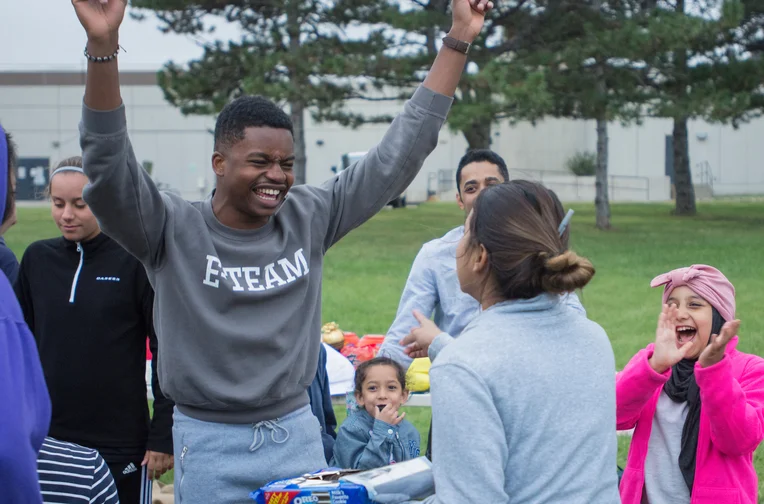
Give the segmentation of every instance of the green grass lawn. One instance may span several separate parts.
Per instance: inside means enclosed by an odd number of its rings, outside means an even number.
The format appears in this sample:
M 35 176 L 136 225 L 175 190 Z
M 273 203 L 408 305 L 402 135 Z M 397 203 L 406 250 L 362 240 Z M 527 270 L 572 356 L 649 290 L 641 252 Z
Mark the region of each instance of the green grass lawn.
M 660 290 L 649 288 L 649 282 L 654 276 L 674 268 L 696 263 L 708 263 L 721 269 L 735 285 L 737 292 L 737 316 L 742 320 L 739 350 L 764 356 L 764 200 L 752 201 L 724 201 L 699 204 L 699 216 L 691 218 L 670 217 L 670 204 L 618 204 L 612 206 L 612 231 L 598 232 L 594 226 L 594 207 L 589 204 L 572 205 L 576 212 L 572 222 L 572 246 L 577 252 L 590 258 L 598 273 L 581 297 L 590 318 L 598 322 L 609 334 L 619 369 L 637 351 L 653 340 L 656 320 L 660 305 Z M 323 321 L 337 321 L 342 329 L 364 334 L 385 332 L 391 323 L 414 256 L 424 242 L 440 236 L 463 221 L 463 216 L 454 204 L 436 203 L 413 208 L 382 212 L 370 222 L 347 236 L 327 254 L 324 271 Z M 20 256 L 27 244 L 34 240 L 57 235 L 46 209 L 19 208 L 19 223 L 5 235 L 9 246 Z M 420 430 L 425 445 L 430 412 L 421 408 L 409 408 L 409 417 Z M 764 450 L 759 450 L 755 461 L 764 491 Z M 624 463 L 629 437 L 619 440 L 619 463 Z M 340 418 L 344 418 L 344 407 L 337 407 Z

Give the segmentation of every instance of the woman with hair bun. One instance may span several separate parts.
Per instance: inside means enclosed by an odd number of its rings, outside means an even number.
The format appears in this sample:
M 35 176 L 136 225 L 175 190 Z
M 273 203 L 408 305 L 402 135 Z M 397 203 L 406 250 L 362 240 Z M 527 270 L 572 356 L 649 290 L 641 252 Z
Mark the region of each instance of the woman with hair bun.
M 589 261 L 570 250 L 558 231 L 559 219 L 552 196 L 539 184 L 518 181 L 489 187 L 480 194 L 465 225 L 465 233 L 457 248 L 457 274 L 462 290 L 480 302 L 483 312 L 467 326 L 460 336 L 441 350 L 430 371 L 433 415 L 433 467 L 437 494 L 427 500 L 434 503 L 473 502 L 509 503 L 524 502 L 610 504 L 619 502 L 616 459 L 614 354 L 604 329 L 565 305 L 563 295 L 587 285 L 596 271 Z

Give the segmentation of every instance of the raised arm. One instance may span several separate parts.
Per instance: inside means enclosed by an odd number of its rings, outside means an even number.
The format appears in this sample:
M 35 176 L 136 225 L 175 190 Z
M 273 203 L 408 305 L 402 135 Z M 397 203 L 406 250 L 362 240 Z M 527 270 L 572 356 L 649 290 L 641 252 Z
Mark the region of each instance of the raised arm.
M 644 408 L 655 395 L 656 391 L 664 385 L 670 376 L 670 370 L 659 374 L 650 366 L 649 361 L 653 354 L 652 346 L 638 352 L 629 362 L 622 371 L 616 374 L 616 400 L 617 430 L 626 430 L 634 428 Z
M 617 430 L 627 430 L 633 428 L 636 424 L 644 407 L 654 398 L 657 391 L 669 380 L 672 367 L 684 358 L 690 347 L 689 341 L 677 349 L 676 342 L 676 306 L 664 305 L 658 320 L 655 343 L 650 345 L 636 354 L 616 377 Z
M 417 175 L 427 157 L 437 145 L 438 134 L 452 103 L 454 94 L 467 60 L 467 55 L 444 45 L 439 51 L 425 80 L 406 104 L 402 113 L 395 119 L 379 144 L 368 152 L 365 157 L 322 186 L 331 203 L 331 210 L 325 243 L 326 250 L 347 233 L 373 216 L 391 200 L 407 188 Z M 452 0 L 453 22 L 448 37 L 471 44 L 482 28 L 485 12 L 494 6 L 489 0 Z
M 396 317 L 386 335 L 383 343 L 379 351 L 379 355 L 389 357 L 396 361 L 407 369 L 414 360 L 405 353 L 404 348 L 400 343 L 418 323 L 412 312 L 416 310 L 430 317 L 439 300 L 436 281 L 432 270 L 428 264 L 427 246 L 420 250 L 415 259 L 401 297 Z
M 90 181 L 82 196 L 96 215 L 102 230 L 148 266 L 159 262 L 166 215 L 166 204 L 150 177 L 137 161 L 127 134 L 125 110 L 120 93 L 117 57 L 119 45 L 119 28 L 125 13 L 127 0 L 72 0 L 77 15 L 87 34 L 88 65 L 80 135 L 84 170 Z

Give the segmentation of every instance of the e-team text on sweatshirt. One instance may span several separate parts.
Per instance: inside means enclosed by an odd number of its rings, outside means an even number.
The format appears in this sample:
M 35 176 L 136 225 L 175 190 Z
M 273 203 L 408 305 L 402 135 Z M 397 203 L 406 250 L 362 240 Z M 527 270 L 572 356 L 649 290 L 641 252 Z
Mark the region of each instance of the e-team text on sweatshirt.
M 206 256 L 206 270 L 203 284 L 214 288 L 220 288 L 220 282 L 219 278 L 228 279 L 232 282 L 223 282 L 235 292 L 241 292 L 246 291 L 253 292 L 274 289 L 292 282 L 310 272 L 302 247 L 294 253 L 293 263 L 286 257 L 261 267 L 257 266 L 224 266 L 218 257 L 211 255 Z

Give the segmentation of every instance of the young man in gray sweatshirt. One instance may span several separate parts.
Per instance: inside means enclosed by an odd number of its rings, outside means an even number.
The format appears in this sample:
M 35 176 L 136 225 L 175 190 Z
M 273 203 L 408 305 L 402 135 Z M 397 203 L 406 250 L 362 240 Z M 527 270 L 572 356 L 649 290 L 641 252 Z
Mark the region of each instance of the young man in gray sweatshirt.
M 466 60 L 469 46 L 482 29 L 485 12 L 493 6 L 488 0 L 453 0 L 453 25 L 423 85 L 418 88 L 378 145 L 353 166 L 319 187 L 292 186 L 294 153 L 290 118 L 264 98 L 243 97 L 229 104 L 217 119 L 212 167 L 217 177 L 216 189 L 207 200 L 191 203 L 169 193 L 160 193 L 136 159 L 127 134 L 125 109 L 120 94 L 117 58 L 119 39 L 118 28 L 125 14 L 126 0 L 74 1 L 76 13 L 87 34 L 88 71 L 80 131 L 85 171 L 91 181 L 84 195 L 105 232 L 142 261 L 156 292 L 155 325 L 163 360 L 158 364 L 162 389 L 174 400 L 175 498 L 185 503 L 247 502 L 247 494 L 272 479 L 298 475 L 325 466 L 319 426 L 309 407 L 307 389 L 315 375 L 320 342 L 321 287 L 323 256 L 330 246 L 382 209 L 386 203 L 410 184 L 435 146 Z

